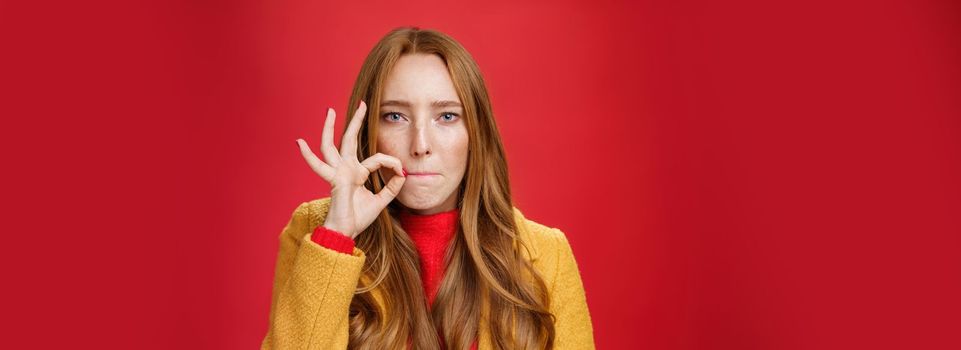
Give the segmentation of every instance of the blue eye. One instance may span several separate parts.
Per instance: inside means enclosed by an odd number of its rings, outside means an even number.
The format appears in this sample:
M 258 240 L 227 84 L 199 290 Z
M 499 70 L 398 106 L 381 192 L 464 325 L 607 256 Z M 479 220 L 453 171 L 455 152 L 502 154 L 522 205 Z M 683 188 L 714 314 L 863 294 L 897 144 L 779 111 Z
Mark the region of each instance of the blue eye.
M 442 115 L 442 119 L 443 117 L 445 121 L 452 121 L 456 120 L 457 117 L 460 117 L 457 114 L 453 113 L 445 113 L 443 114 Z
M 399 113 L 393 112 L 389 112 L 384 114 L 384 117 L 389 121 L 395 122 L 396 121 L 400 121 L 402 117 L 401 117 Z M 398 118 L 391 118 L 395 116 Z

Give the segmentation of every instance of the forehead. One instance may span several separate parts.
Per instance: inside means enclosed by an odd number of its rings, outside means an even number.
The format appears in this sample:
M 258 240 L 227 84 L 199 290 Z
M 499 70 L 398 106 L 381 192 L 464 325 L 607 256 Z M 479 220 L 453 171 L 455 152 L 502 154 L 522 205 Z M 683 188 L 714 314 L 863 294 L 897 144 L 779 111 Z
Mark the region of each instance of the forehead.
M 407 54 L 400 57 L 386 77 L 383 92 L 383 100 L 403 100 L 415 103 L 429 103 L 434 100 L 459 100 L 452 81 L 444 61 L 439 56 L 431 54 Z

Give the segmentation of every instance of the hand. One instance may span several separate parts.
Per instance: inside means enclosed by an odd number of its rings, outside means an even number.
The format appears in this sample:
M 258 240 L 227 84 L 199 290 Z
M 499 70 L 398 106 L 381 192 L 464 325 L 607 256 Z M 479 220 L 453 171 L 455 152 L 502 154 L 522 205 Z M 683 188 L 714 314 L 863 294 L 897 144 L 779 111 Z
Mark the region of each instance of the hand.
M 366 115 L 367 106 L 362 100 L 343 136 L 339 153 L 333 143 L 336 114 L 332 108 L 328 108 L 320 148 L 326 162 L 318 158 L 303 139 L 296 140 L 304 158 L 313 171 L 331 184 L 331 200 L 329 210 L 323 226 L 354 238 L 369 226 L 386 206 L 397 196 L 406 179 L 400 160 L 394 157 L 378 153 L 359 163 L 356 154 L 358 133 Z M 381 167 L 387 167 L 395 170 L 397 176 L 392 176 L 385 187 L 375 195 L 364 186 L 369 175 Z

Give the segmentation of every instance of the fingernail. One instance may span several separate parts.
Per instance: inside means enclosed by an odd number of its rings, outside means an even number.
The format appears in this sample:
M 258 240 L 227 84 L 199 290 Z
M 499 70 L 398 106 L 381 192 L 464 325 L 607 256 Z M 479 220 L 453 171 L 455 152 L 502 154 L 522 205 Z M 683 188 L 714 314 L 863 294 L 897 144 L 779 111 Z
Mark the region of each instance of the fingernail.
M 363 100 L 360 100 L 358 104 L 357 108 L 360 108 L 362 106 L 363 102 Z

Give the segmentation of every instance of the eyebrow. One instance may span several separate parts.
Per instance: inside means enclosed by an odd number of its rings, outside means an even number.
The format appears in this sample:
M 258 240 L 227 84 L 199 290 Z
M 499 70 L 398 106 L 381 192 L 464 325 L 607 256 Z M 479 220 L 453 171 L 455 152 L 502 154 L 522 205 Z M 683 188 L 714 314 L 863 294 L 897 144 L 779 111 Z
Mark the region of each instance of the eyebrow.
M 435 107 L 439 108 L 446 107 L 463 107 L 458 101 L 444 100 L 431 102 L 431 107 Z M 411 103 L 407 101 L 397 100 L 386 100 L 381 103 L 381 107 L 390 106 L 397 106 L 411 108 Z

